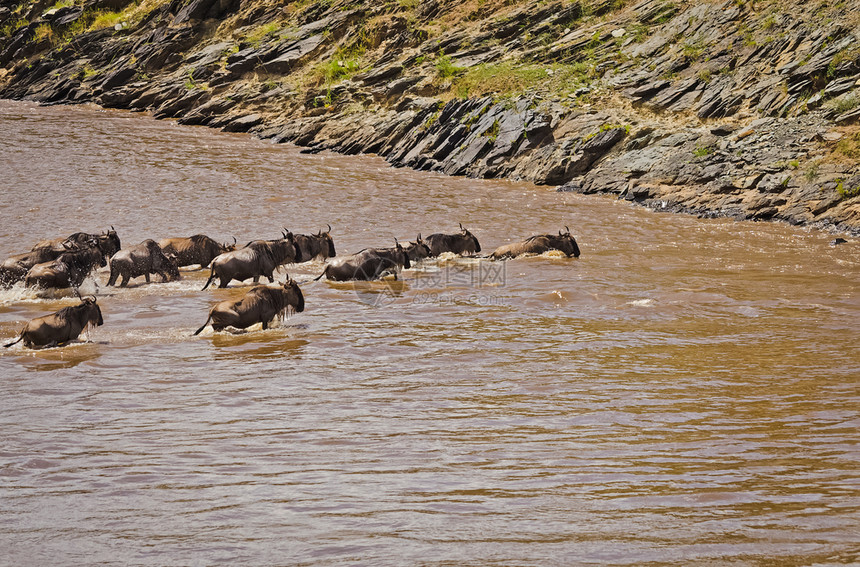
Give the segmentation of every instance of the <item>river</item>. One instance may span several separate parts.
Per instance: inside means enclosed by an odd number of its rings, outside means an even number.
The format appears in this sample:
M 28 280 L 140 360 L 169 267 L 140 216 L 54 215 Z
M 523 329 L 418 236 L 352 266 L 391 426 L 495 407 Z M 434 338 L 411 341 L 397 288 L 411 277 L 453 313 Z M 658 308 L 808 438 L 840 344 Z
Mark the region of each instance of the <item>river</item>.
M 860 495 L 858 435 L 860 400 L 860 242 L 831 245 L 834 235 L 780 224 L 710 220 L 655 212 L 604 197 L 587 197 L 511 181 L 463 179 L 391 168 L 377 156 L 304 155 L 295 147 L 93 107 L 45 107 L 0 100 L 1 170 L 0 253 L 25 252 L 39 239 L 116 228 L 125 247 L 150 239 L 205 233 L 221 241 L 279 237 L 283 228 L 307 234 L 330 227 L 339 255 L 465 226 L 479 238 L 484 251 L 536 234 L 571 228 L 583 253 L 577 260 L 551 254 L 502 262 L 449 258 L 404 270 L 397 282 L 354 285 L 313 281 L 324 262 L 285 266 L 304 291 L 306 309 L 267 330 L 193 334 L 217 300 L 240 297 L 249 284 L 200 291 L 208 272 L 184 269 L 182 281 L 109 288 L 104 268 L 81 291 L 97 294 L 105 322 L 84 342 L 36 351 L 16 345 L 0 353 L 0 563 L 8 565 L 776 565 L 847 564 L 860 561 Z M 0 339 L 13 339 L 27 320 L 77 302 L 66 294 L 42 296 L 17 286 L 0 294 Z

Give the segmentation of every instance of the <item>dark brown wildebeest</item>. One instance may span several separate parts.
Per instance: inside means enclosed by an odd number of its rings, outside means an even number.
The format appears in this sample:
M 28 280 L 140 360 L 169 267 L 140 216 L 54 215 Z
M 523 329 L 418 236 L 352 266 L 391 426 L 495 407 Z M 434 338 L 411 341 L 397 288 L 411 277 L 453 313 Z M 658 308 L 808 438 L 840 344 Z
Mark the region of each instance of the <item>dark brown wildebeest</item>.
M 203 268 L 207 267 L 215 257 L 223 253 L 235 250 L 236 246 L 235 237 L 233 244 L 220 244 L 213 239 L 203 234 L 199 234 L 189 237 L 168 238 L 158 241 L 158 245 L 166 256 L 172 258 L 177 266 L 181 267 L 198 264 Z
M 274 271 L 283 264 L 303 261 L 301 250 L 296 247 L 293 233 L 285 232 L 282 239 L 252 241 L 243 248 L 221 254 L 212 260 L 210 276 L 202 290 L 206 289 L 216 277 L 220 279 L 219 288 L 226 288 L 229 282 L 233 280 L 243 281 L 251 277 L 256 284 L 261 276 L 267 277 L 270 283 L 274 282 Z
M 411 262 L 416 262 L 428 258 L 430 255 L 430 249 L 419 233 L 415 242 L 408 242 L 405 250 L 410 261 Z
M 213 330 L 217 332 L 229 327 L 244 329 L 260 322 L 264 331 L 273 319 L 291 308 L 297 312 L 303 312 L 305 305 L 303 294 L 297 283 L 291 278 L 278 287 L 271 287 L 264 285 L 258 285 L 247 291 L 243 297 L 238 300 L 226 300 L 218 303 L 210 309 L 209 316 L 206 321 L 193 335 L 198 335 L 211 321 Z
M 557 250 L 562 252 L 569 256 L 580 257 L 580 250 L 573 236 L 571 236 L 569 228 L 566 227 L 566 233 L 559 232 L 558 236 L 549 234 L 533 236 L 522 242 L 505 245 L 496 249 L 489 257 L 496 259 L 512 258 L 524 254 L 540 254 L 552 250 Z
M 26 347 L 47 347 L 61 345 L 76 339 L 87 326 L 103 326 L 102 314 L 95 297 L 85 297 L 79 305 L 66 307 L 52 314 L 36 318 L 28 322 L 15 341 L 4 345 L 7 348 L 23 340 Z
M 97 247 L 107 261 L 117 252 L 121 249 L 121 243 L 116 231 L 112 226 L 111 229 L 100 234 L 93 234 L 82 232 L 75 233 L 65 238 L 60 238 L 40 241 L 33 248 L 34 251 L 39 248 L 51 248 L 56 249 L 61 248 L 76 249 L 87 246 L 90 247 Z
M 297 249 L 301 251 L 302 261 L 309 261 L 319 257 L 324 259 L 336 256 L 335 246 L 332 238 L 330 235 L 331 228 L 329 224 L 327 232 L 321 231 L 314 235 L 307 235 L 299 234 L 295 235 L 295 242 Z
M 426 244 L 430 247 L 430 256 L 436 257 L 443 253 L 448 252 L 460 255 L 472 254 L 482 251 L 477 238 L 460 224 L 461 233 L 455 234 L 446 234 L 440 233 L 432 234 L 425 239 Z
M 45 289 L 54 288 L 62 289 L 79 287 L 90 273 L 97 267 L 106 265 L 105 259 L 100 251 L 96 248 L 85 247 L 74 251 L 64 253 L 54 260 L 34 265 L 25 275 L 24 282 L 26 287 L 37 287 Z
M 13 255 L 6 259 L 0 266 L 0 285 L 7 288 L 24 279 L 27 273 L 33 266 L 54 260 L 64 253 L 70 251 L 67 249 L 57 250 L 50 248 L 40 248 L 26 253 Z
M 178 269 L 174 263 L 164 255 L 157 243 L 153 239 L 148 239 L 131 248 L 120 250 L 110 259 L 110 274 L 107 286 L 114 286 L 118 278 L 122 275 L 121 287 L 125 287 L 132 278 L 145 276 L 146 283 L 150 283 L 150 274 L 159 274 L 164 282 L 181 279 Z
M 329 263 L 321 274 L 314 281 L 325 278 L 337 281 L 360 280 L 366 281 L 378 279 L 387 272 L 397 274 L 401 267 L 407 268 L 411 266 L 409 256 L 401 245 L 395 241 L 397 245 L 393 248 L 385 248 L 367 249 L 355 254 L 341 258 L 337 258 Z
M 65 253 L 94 248 L 98 249 L 106 262 L 111 254 L 113 240 L 98 240 L 106 236 L 91 235 L 84 233 L 77 233 L 65 239 L 44 240 L 37 244 L 30 252 L 14 255 L 6 259 L 0 266 L 0 285 L 7 288 L 24 279 L 30 269 L 37 265 L 55 260 Z

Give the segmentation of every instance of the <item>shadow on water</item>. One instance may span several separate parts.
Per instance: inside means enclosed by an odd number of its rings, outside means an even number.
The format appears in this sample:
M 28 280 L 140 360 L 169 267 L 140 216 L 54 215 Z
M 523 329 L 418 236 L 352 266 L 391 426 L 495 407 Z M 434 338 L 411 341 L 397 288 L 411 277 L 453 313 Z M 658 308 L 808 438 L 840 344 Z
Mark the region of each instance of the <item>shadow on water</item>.
M 102 356 L 101 350 L 105 343 L 100 343 L 75 341 L 63 346 L 39 349 L 29 349 L 20 343 L 6 350 L 8 355 L 15 356 L 14 360 L 27 370 L 37 372 L 61 370 L 74 368 L 84 363 L 96 360 Z
M 232 333 L 228 331 L 213 333 L 203 339 L 210 340 L 215 350 L 215 359 L 220 360 L 228 360 L 237 358 L 268 359 L 284 357 L 299 358 L 310 341 L 294 337 L 292 331 L 283 327 L 279 327 L 262 330 L 257 327 L 258 330 Z

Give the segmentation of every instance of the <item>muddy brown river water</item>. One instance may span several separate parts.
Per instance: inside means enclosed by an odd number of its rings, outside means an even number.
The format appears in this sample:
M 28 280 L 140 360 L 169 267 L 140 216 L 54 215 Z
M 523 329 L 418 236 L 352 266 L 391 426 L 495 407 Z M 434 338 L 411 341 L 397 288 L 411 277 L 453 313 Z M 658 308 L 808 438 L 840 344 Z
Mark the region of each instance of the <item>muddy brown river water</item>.
M 389 168 L 381 158 L 302 154 L 294 147 L 92 107 L 44 107 L 0 100 L 0 254 L 24 252 L 39 239 L 115 227 L 125 247 L 147 239 L 206 233 L 221 241 L 277 238 L 282 228 L 313 233 L 330 225 L 339 254 L 467 226 L 486 249 L 569 225 L 583 253 L 579 260 L 547 255 L 505 262 L 447 258 L 404 271 L 398 283 L 353 285 L 309 281 L 323 270 L 320 261 L 285 268 L 303 286 L 307 309 L 270 329 L 191 336 L 216 301 L 241 295 L 248 284 L 201 292 L 207 273 L 184 269 L 182 281 L 108 288 L 104 269 L 81 290 L 98 295 L 105 322 L 84 342 L 46 350 L 0 349 L 0 563 L 7 565 L 824 565 L 860 563 L 860 388 L 860 242 L 831 246 L 832 234 L 778 224 L 707 220 L 657 213 L 602 197 L 585 197 L 520 183 L 463 179 Z M 12 339 L 27 320 L 77 302 L 66 293 L 43 297 L 19 287 L 0 293 L 0 340 Z

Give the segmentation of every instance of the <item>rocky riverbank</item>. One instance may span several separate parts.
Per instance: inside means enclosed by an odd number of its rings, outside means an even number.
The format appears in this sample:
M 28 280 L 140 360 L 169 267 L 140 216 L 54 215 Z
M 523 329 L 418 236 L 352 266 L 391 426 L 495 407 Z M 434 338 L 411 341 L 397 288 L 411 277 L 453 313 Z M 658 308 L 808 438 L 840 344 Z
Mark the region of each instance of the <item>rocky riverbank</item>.
M 381 4 L 367 1 L 165 0 L 69 0 L 65 3 L 0 4 L 0 97 L 52 103 L 93 102 L 104 106 L 151 112 L 156 116 L 307 146 L 309 151 L 381 154 L 393 165 L 477 177 L 510 177 L 558 187 L 559 192 L 607 193 L 657 209 L 816 226 L 860 235 L 860 0 L 840 2 L 688 2 L 664 0 L 625 1 L 475 1 L 401 0 Z

